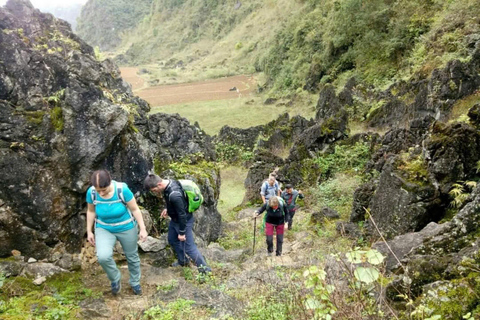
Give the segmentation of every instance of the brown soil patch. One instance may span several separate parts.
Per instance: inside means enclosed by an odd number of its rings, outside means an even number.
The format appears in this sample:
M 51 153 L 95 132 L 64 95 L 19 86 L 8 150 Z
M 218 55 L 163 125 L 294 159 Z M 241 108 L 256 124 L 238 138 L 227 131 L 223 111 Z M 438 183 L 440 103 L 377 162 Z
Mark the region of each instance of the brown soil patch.
M 242 75 L 222 78 L 197 82 L 157 86 L 144 88 L 144 82 L 137 74 L 137 68 L 121 68 L 122 75 L 126 81 L 130 83 L 138 96 L 150 103 L 151 106 L 160 106 L 176 104 L 199 101 L 220 100 L 237 98 L 253 92 L 255 88 L 255 81 L 253 77 Z M 234 87 L 238 89 L 238 93 L 236 90 L 230 91 Z
M 138 68 L 132 67 L 122 67 L 120 69 L 122 77 L 124 80 L 132 85 L 132 90 L 136 90 L 144 87 L 145 83 L 144 79 L 139 76 L 138 77 L 137 71 L 138 73 Z

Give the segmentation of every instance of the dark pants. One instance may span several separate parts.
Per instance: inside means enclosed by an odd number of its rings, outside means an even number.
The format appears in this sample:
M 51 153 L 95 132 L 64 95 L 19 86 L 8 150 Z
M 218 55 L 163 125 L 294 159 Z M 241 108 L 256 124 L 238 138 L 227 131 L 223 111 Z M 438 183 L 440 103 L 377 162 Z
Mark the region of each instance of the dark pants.
M 267 248 L 268 252 L 271 253 L 273 252 L 273 234 L 275 229 L 277 241 L 276 251 L 276 255 L 279 256 L 282 254 L 282 249 L 284 234 L 284 224 L 279 225 L 269 224 L 271 223 L 266 223 L 265 230 L 266 234 L 266 238 Z
M 296 210 L 289 210 L 289 214 L 288 229 L 291 230 L 293 222 L 293 218 L 296 212 Z
M 186 232 L 185 234 L 187 240 L 183 241 L 178 240 L 179 230 L 179 223 L 172 221 L 170 221 L 168 232 L 168 243 L 172 246 L 176 253 L 179 264 L 183 266 L 187 264 L 189 258 L 196 264 L 200 271 L 211 271 L 202 255 L 199 251 L 194 241 L 193 233 L 192 231 L 194 220 L 193 216 L 187 221 L 186 228 Z

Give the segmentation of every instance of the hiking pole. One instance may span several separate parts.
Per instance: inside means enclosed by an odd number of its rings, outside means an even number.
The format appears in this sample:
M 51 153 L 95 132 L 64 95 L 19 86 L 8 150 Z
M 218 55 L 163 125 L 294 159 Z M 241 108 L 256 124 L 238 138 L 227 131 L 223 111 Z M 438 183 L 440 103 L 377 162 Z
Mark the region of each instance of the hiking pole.
M 253 243 L 253 254 L 251 255 L 254 255 L 255 251 L 256 230 L 256 217 L 254 217 L 254 232 L 253 236 L 254 234 Z

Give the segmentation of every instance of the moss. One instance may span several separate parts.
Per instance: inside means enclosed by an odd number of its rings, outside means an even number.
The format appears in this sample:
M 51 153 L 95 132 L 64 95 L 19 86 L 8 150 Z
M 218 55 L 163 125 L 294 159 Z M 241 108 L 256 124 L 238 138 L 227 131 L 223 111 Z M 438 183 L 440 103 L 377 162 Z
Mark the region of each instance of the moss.
M 407 181 L 415 184 L 419 186 L 424 186 L 429 185 L 427 166 L 422 156 L 420 155 L 412 155 L 409 153 L 402 153 L 397 163 L 397 168 L 401 170 L 405 173 L 403 177 L 407 179 Z
M 34 285 L 31 279 L 23 277 L 9 278 L 0 289 L 0 301 L 5 301 L 0 306 L 1 319 L 29 319 L 33 318 L 60 319 L 74 319 L 78 318 L 78 302 L 95 295 L 90 289 L 86 289 L 82 281 L 82 275 L 79 271 L 75 273 L 61 273 L 48 278 L 46 282 L 39 286 Z M 101 293 L 96 295 L 97 298 Z
M 219 166 L 217 163 L 204 160 L 202 154 L 192 154 L 179 161 L 169 162 L 159 158 L 154 159 L 154 169 L 156 173 L 161 174 L 168 170 L 172 170 L 175 175 L 174 179 L 183 179 L 187 177 L 193 177 L 193 180 L 197 181 L 201 181 L 208 179 L 211 187 L 215 189 L 214 192 L 218 197 L 219 190 L 214 179 L 214 175 L 219 176 Z
M 478 296 L 480 293 L 480 283 L 478 280 L 478 273 L 475 278 L 470 278 L 458 279 L 447 282 L 443 282 L 434 288 L 430 289 L 427 296 L 425 293 L 418 302 L 432 310 L 432 315 L 437 315 L 441 316 L 441 319 L 462 319 L 462 316 L 476 308 L 478 303 Z
M 36 111 L 24 111 L 23 113 L 28 121 L 34 124 L 39 125 L 42 123 L 45 112 L 40 110 Z
M 50 116 L 51 122 L 56 131 L 62 131 L 64 126 L 63 116 L 63 112 L 61 107 L 59 106 L 55 106 L 50 112 Z

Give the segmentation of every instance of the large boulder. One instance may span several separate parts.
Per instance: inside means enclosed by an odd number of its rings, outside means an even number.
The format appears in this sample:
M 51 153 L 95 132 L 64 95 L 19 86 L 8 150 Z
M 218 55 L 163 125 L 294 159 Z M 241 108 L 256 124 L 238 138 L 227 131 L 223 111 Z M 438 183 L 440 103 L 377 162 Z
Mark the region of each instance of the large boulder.
M 93 49 L 72 33 L 67 23 L 33 8 L 29 1 L 11 0 L 0 10 L 0 105 L 0 175 L 2 179 L 0 186 L 0 256 L 8 256 L 13 248 L 25 255 L 43 259 L 56 245 L 63 243 L 67 252 L 79 252 L 85 232 L 85 192 L 89 185 L 89 176 L 96 169 L 105 168 L 111 171 L 114 179 L 127 183 L 135 194 L 143 190 L 143 179 L 159 159 L 175 162 L 191 156 L 191 165 L 201 161 L 211 161 L 215 157 L 210 138 L 199 129 L 178 116 L 156 115 L 151 117 L 147 115 L 150 109 L 146 102 L 133 95 L 130 86 L 121 78 L 119 69 L 108 60 L 101 62 L 96 60 Z M 219 227 L 209 226 L 204 238 L 210 240 L 215 238 L 220 226 L 216 203 L 219 178 L 213 177 L 202 190 L 209 201 L 205 205 L 205 215 L 212 215 Z
M 440 186 L 441 190 L 445 194 L 449 192 L 452 184 L 466 179 L 475 175 L 477 170 L 477 164 L 480 159 L 480 130 L 465 123 L 454 123 L 450 125 L 444 125 L 440 123 L 436 123 L 433 127 L 432 133 L 430 138 L 426 140 L 424 144 L 426 157 L 429 161 L 428 169 L 436 184 Z
M 372 197 L 369 206 L 369 213 L 375 222 L 380 231 L 387 238 L 391 238 L 397 235 L 420 230 L 432 221 L 438 221 L 443 217 L 444 209 L 437 190 L 421 172 L 410 171 L 403 161 L 399 160 L 398 157 L 394 157 L 386 163 L 380 176 L 376 191 Z M 373 225 L 369 225 L 371 234 L 376 235 L 377 231 L 374 229 Z M 415 170 L 422 170 L 416 167 Z

